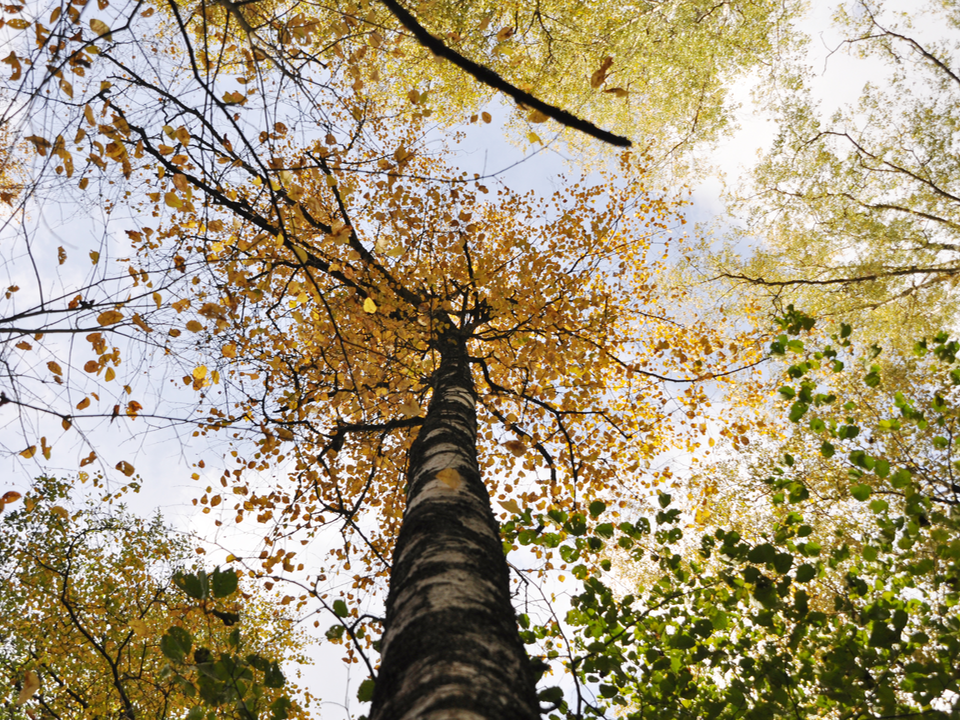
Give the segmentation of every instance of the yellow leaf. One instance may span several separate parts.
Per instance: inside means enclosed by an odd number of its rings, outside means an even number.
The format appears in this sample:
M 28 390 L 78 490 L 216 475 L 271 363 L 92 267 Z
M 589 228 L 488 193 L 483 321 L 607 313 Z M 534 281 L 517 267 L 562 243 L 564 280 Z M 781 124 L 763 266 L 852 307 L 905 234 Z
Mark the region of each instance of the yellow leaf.
M 523 442 L 516 440 L 511 440 L 503 443 L 504 447 L 517 457 L 521 457 L 527 452 L 528 448 Z
M 80 180 L 79 185 L 79 189 L 84 190 L 85 190 L 89 183 L 89 179 L 85 177 Z
M 201 380 L 205 378 L 207 374 L 207 367 L 202 365 L 195 368 L 192 373 L 193 377 L 197 380 Z
M 421 407 L 415 399 L 411 398 L 400 406 L 400 412 L 406 417 L 413 417 L 419 415 L 421 411 Z
M 56 361 L 51 361 L 46 364 L 48 368 L 52 374 L 57 375 L 62 375 L 63 371 L 61 367 Z
M 17 699 L 16 705 L 21 706 L 35 694 L 40 687 L 40 681 L 36 672 L 32 670 L 28 670 L 25 674 L 22 686 Z
M 526 137 L 530 143 L 535 144 L 543 144 L 541 139 L 536 133 L 532 132 L 528 132 Z
M 481 113 L 481 118 L 483 122 L 488 124 L 492 121 L 492 117 L 489 113 L 485 111 Z
M 64 521 L 69 520 L 69 514 L 67 510 L 61 506 L 52 506 L 51 509 L 51 513 L 59 517 Z
M 0 503 L 7 504 L 15 502 L 21 498 L 21 494 L 15 491 L 6 491 L 0 499 Z
M 112 381 L 115 377 L 115 371 L 113 367 L 108 367 L 104 375 L 104 378 L 106 382 Z
M 159 292 L 155 292 L 152 294 L 152 298 L 156 305 L 158 309 L 161 307 L 162 300 L 162 296 Z
M 98 37 L 102 37 L 107 41 L 111 40 L 110 29 L 108 25 L 101 20 L 97 19 L 92 19 L 89 24 L 91 29 L 96 35 Z
M 166 205 L 172 208 L 178 208 L 182 207 L 183 203 L 179 197 L 176 192 L 171 191 L 164 194 L 164 200 Z
M 91 126 L 96 125 L 96 121 L 91 106 L 89 105 L 85 105 L 84 112 L 84 116 L 86 120 Z
M 368 313 L 372 314 L 377 312 L 377 304 L 369 297 L 365 299 L 363 306 L 363 310 Z
M 533 110 L 528 116 L 528 121 L 532 123 L 542 123 L 548 120 L 549 116 L 539 110 Z
M 99 363 L 95 360 L 90 360 L 85 363 L 84 367 L 84 371 L 92 374 L 97 372 L 100 368 Z M 89 402 L 87 399 L 87 405 Z M 78 405 L 78 409 L 81 409 Z
M 462 483 L 462 479 L 458 471 L 453 468 L 446 468 L 436 472 L 436 478 L 449 487 L 455 490 L 459 488 Z
M 29 459 L 33 457 L 37 449 L 35 445 L 32 445 L 25 450 L 20 453 L 20 456 Z
M 305 263 L 307 262 L 309 256 L 307 252 L 302 248 L 298 246 L 294 246 L 294 251 L 300 262 Z
M 125 476 L 129 477 L 133 475 L 135 471 L 135 469 L 131 464 L 126 461 L 121 461 L 116 465 L 116 469 L 123 473 Z
M 124 316 L 121 312 L 114 310 L 110 310 L 102 313 L 97 317 L 98 324 L 101 326 L 106 326 L 118 323 L 123 320 Z
M 129 627 L 134 631 L 134 633 L 140 637 L 148 638 L 152 634 L 147 624 L 141 618 L 133 618 L 128 623 Z
M 604 93 L 610 93 L 614 94 L 618 98 L 623 98 L 629 96 L 629 91 L 619 87 L 604 89 Z
M 28 28 L 30 26 L 30 22 L 24 19 L 20 18 L 15 18 L 7 21 L 6 24 L 8 26 L 20 30 Z
M 203 325 L 199 322 L 195 320 L 191 320 L 186 324 L 186 328 L 190 331 L 195 333 L 203 330 Z
M 512 500 L 500 501 L 498 503 L 499 505 L 512 514 L 521 514 L 521 509 L 516 500 Z
M 607 73 L 613 63 L 613 58 L 607 55 L 602 62 L 599 68 L 592 74 L 590 82 L 592 88 L 597 89 L 603 84 L 607 76 Z
M 237 349 L 235 344 L 231 343 L 223 346 L 222 351 L 223 356 L 229 358 L 236 358 L 237 353 Z

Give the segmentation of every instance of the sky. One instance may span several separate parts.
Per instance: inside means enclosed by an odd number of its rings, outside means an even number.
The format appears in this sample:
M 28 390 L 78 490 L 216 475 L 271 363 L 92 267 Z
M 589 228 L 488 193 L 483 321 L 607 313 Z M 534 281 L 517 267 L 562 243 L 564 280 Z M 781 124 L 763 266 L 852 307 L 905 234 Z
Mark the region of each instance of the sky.
M 217 538 L 219 547 L 210 546 L 209 557 L 212 562 L 222 562 L 228 552 L 252 551 L 260 541 L 259 536 L 213 528 L 212 517 L 196 514 L 190 501 L 201 493 L 204 486 L 215 483 L 223 467 L 211 466 L 200 472 L 192 463 L 207 450 L 207 439 L 190 437 L 182 428 L 130 436 L 107 422 L 91 436 L 92 446 L 135 452 L 137 469 L 144 479 L 143 491 L 129 501 L 133 510 L 147 515 L 158 508 L 174 526 L 198 535 Z M 572 168 L 561 151 L 517 146 L 506 140 L 500 123 L 510 108 L 505 102 L 490 125 L 477 124 L 468 128 L 457 159 L 465 170 L 483 174 L 502 169 L 497 179 L 516 190 L 551 191 Z M 725 217 L 723 186 L 735 187 L 757 157 L 774 140 L 776 127 L 769 117 L 751 102 L 749 80 L 736 85 L 734 95 L 743 106 L 738 114 L 739 132 L 719 145 L 711 159 L 722 174 L 706 176 L 693 189 L 692 219 L 703 221 Z M 811 36 L 809 63 L 814 73 L 813 89 L 826 115 L 858 95 L 865 79 L 878 76 L 878 67 L 842 52 L 831 53 L 843 39 L 828 27 L 832 6 L 824 3 L 814 3 L 804 27 Z M 320 709 L 323 720 L 340 720 L 358 712 L 354 692 L 365 674 L 357 665 L 346 667 L 340 660 L 342 649 L 326 644 L 316 649 L 311 688 L 328 702 Z M 31 478 L 42 472 L 74 473 L 73 456 L 87 454 L 79 449 L 56 456 L 66 460 L 43 463 L 40 457 L 25 461 L 17 455 L 0 457 L 0 468 L 5 479 L 0 489 L 25 491 Z M 166 378 L 155 384 L 172 399 L 180 397 L 188 403 L 191 391 L 173 390 Z M 70 246 L 74 238 L 50 234 L 48 252 L 58 244 Z M 80 222 L 67 226 L 75 237 L 92 230 Z M 65 286 L 78 281 L 78 277 L 63 277 Z M 189 478 L 194 471 L 201 475 L 199 483 Z

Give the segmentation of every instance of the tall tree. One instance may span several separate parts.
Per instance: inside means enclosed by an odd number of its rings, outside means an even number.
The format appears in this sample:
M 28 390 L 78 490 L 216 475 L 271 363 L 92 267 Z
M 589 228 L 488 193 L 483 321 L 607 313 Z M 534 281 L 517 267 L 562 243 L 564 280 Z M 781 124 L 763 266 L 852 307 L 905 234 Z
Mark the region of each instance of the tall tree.
M 203 503 L 215 507 L 236 494 L 236 520 L 278 521 L 260 558 L 265 572 L 294 571 L 290 541 L 334 521 L 346 528 L 332 567 L 348 572 L 357 555 L 370 571 L 354 577 L 357 590 L 375 586 L 377 574 L 391 571 L 380 666 L 373 696 L 375 717 L 422 717 L 460 711 L 483 717 L 536 716 L 535 675 L 528 667 L 510 601 L 507 567 L 490 502 L 575 509 L 596 495 L 618 496 L 660 482 L 654 465 L 660 448 L 690 425 L 686 448 L 696 448 L 697 408 L 708 400 L 698 382 L 740 365 L 742 344 L 721 336 L 715 319 L 671 318 L 667 308 L 682 298 L 660 295 L 655 280 L 680 225 L 679 202 L 649 188 L 631 156 L 622 156 L 617 176 L 603 184 L 572 183 L 543 202 L 501 190 L 490 201 L 482 179 L 460 175 L 433 156 L 419 109 L 397 118 L 357 83 L 378 71 L 376 44 L 350 44 L 353 24 L 344 17 L 326 53 L 301 53 L 298 32 L 314 43 L 315 25 L 296 15 L 255 27 L 250 18 L 228 5 L 193 13 L 169 3 L 161 14 L 140 6 L 110 23 L 91 17 L 82 28 L 74 6 L 52 15 L 55 31 L 38 30 L 40 53 L 54 65 L 29 91 L 39 123 L 45 89 L 64 95 L 55 136 L 34 135 L 33 146 L 71 175 L 72 146 L 87 143 L 89 173 L 103 190 L 118 181 L 125 191 L 118 201 L 138 209 L 140 224 L 126 229 L 145 270 L 190 277 L 174 294 L 150 294 L 167 313 L 167 350 L 196 365 L 183 377 L 210 405 L 199 432 L 255 432 L 257 448 L 239 442 L 221 479 L 228 496 L 209 490 Z M 290 462 L 289 480 L 258 492 L 246 471 L 270 470 Z M 326 567 L 310 575 L 300 601 L 328 601 L 318 586 Z M 129 322 L 127 301 L 120 298 L 102 326 Z M 341 599 L 331 609 L 342 619 L 361 615 Z M 171 28 L 176 44 L 154 47 L 160 28 Z M 244 29 L 241 38 L 216 29 L 230 20 Z

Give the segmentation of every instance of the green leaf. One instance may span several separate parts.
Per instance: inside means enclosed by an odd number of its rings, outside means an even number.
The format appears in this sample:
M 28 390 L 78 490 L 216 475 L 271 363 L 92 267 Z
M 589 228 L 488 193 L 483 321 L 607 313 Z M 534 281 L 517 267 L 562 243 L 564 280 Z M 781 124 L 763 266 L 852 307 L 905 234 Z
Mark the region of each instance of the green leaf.
M 805 402 L 797 401 L 790 407 L 789 417 L 790 421 L 795 423 L 799 421 L 807 411 L 809 407 Z
M 189 632 L 177 626 L 174 626 L 169 628 L 165 634 L 161 637 L 160 644 L 161 651 L 165 656 L 174 661 L 180 663 L 184 662 L 184 657 L 189 653 L 192 647 L 193 639 Z
M 344 618 L 349 616 L 349 611 L 346 604 L 342 599 L 334 600 L 333 606 L 333 610 L 335 614 L 339 617 Z
M 232 568 L 221 572 L 219 568 L 215 568 L 211 577 L 211 586 L 213 591 L 213 595 L 218 598 L 224 598 L 229 596 L 236 592 L 238 588 L 238 575 Z
M 264 674 L 264 685 L 269 688 L 276 689 L 282 688 L 285 684 L 285 678 L 281 670 L 277 661 L 272 661 Z
M 890 478 L 890 485 L 896 489 L 902 489 L 911 483 L 911 475 L 909 471 L 905 469 L 898 469 Z
M 198 574 L 186 574 L 177 572 L 174 576 L 173 583 L 190 597 L 198 600 L 203 599 L 207 596 L 208 587 L 205 573 Z
M 551 703 L 559 703 L 563 698 L 563 690 L 559 687 L 549 687 L 539 692 L 537 697 L 540 701 Z
M 769 542 L 753 547 L 748 553 L 747 558 L 750 562 L 761 564 L 771 563 L 775 561 L 776 553 L 774 548 Z
M 815 566 L 808 564 L 799 565 L 795 575 L 795 580 L 800 583 L 806 583 L 816 577 L 817 573 Z
M 373 697 L 375 685 L 375 681 L 371 678 L 366 678 L 360 685 L 358 689 L 357 696 L 358 701 L 365 703 L 371 701 Z
M 863 502 L 869 498 L 872 492 L 872 488 L 868 485 L 864 484 L 859 484 L 851 487 L 851 495 L 857 500 Z
M 271 714 L 271 720 L 286 720 L 289 716 L 289 711 L 292 706 L 291 700 L 287 697 L 283 696 L 274 701 L 270 706 Z
M 595 518 L 604 512 L 606 508 L 606 504 L 601 501 L 597 500 L 592 502 L 591 502 L 588 509 L 591 517 Z
M 829 458 L 833 457 L 835 453 L 835 449 L 834 445 L 827 441 L 824 441 L 821 446 L 820 450 L 821 454 L 824 458 Z
M 773 561 L 774 567 L 777 572 L 782 575 L 787 573 L 793 565 L 794 557 L 791 553 L 777 553 Z

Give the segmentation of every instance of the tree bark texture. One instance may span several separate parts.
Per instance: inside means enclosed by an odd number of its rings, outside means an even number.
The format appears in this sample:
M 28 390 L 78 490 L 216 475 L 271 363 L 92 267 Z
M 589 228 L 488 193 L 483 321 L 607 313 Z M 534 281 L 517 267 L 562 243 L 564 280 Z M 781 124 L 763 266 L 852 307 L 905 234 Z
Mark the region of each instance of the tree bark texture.
M 382 659 L 371 708 L 371 720 L 533 720 L 540 717 L 534 679 L 518 630 L 515 613 L 510 600 L 508 572 L 498 528 L 478 466 L 476 444 L 476 397 L 464 340 L 454 328 L 441 338 L 441 359 L 427 416 L 410 453 L 406 510 L 394 553 L 381 650 Z

